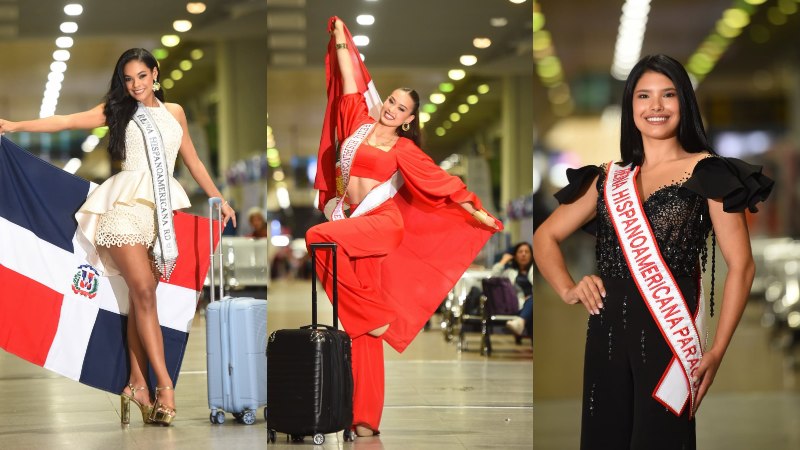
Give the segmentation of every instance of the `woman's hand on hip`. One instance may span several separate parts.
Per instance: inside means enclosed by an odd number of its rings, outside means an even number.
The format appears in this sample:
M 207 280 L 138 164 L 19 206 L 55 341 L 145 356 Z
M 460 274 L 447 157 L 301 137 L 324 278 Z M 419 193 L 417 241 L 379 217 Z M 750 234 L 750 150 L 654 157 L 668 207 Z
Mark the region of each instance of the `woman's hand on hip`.
M 568 304 L 573 304 L 582 303 L 590 314 L 599 314 L 602 307 L 603 309 L 603 300 L 606 296 L 606 292 L 601 278 L 596 275 L 586 275 L 576 285 L 566 291 L 562 296 L 562 300 Z

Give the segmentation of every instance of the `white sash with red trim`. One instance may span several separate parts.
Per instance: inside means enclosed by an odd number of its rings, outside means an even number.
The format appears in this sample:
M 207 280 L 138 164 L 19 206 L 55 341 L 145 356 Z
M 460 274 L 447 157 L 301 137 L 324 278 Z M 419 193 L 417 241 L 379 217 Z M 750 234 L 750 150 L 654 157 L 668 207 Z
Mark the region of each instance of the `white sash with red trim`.
M 672 351 L 673 357 L 653 393 L 653 397 L 676 415 L 680 416 L 688 400 L 690 408 L 690 418 L 694 407 L 697 385 L 690 380 L 696 375 L 704 350 L 700 336 L 703 331 L 704 301 L 700 296 L 696 316 L 692 316 L 685 300 L 662 256 L 649 223 L 644 213 L 635 182 L 639 167 L 631 169 L 630 165 L 621 167 L 611 162 L 608 166 L 608 172 L 604 192 L 604 199 L 622 250 L 635 283 L 651 314 Z

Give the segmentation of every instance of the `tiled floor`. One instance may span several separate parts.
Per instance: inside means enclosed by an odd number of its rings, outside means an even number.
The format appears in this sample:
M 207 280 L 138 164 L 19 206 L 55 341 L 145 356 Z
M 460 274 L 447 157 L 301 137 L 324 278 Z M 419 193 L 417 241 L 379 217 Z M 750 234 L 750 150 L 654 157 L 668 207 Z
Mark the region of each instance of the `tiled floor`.
M 341 433 L 327 436 L 324 446 L 313 446 L 309 437 L 304 444 L 289 444 L 280 433 L 275 448 L 450 449 L 478 448 L 529 449 L 533 435 L 532 404 L 532 369 L 530 345 L 515 346 L 510 336 L 495 336 L 495 352 L 489 361 L 473 352 L 458 354 L 453 343 L 446 343 L 440 331 L 423 332 L 402 356 L 386 348 L 386 404 L 379 437 L 358 439 L 353 443 L 344 443 Z M 229 418 L 222 426 L 209 423 L 206 391 L 205 326 L 201 313 L 195 319 L 176 393 L 178 414 L 172 427 L 164 428 L 137 423 L 134 409 L 130 426 L 119 425 L 119 398 L 55 375 L 6 353 L 0 353 L 0 449 L 160 449 L 253 449 L 266 447 L 266 426 L 261 413 L 253 426 L 239 425 Z M 295 327 L 309 322 L 309 283 L 283 282 L 274 284 L 270 291 L 268 329 Z M 320 305 L 320 318 L 330 317 L 330 306 L 324 299 Z

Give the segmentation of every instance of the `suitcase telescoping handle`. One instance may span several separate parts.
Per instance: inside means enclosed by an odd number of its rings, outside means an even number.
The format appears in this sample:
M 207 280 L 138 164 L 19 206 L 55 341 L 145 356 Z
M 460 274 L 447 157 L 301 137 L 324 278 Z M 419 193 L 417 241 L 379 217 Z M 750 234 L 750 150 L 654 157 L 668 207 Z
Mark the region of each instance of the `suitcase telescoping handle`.
M 208 199 L 209 209 L 209 228 L 210 250 L 210 289 L 210 301 L 215 302 L 215 284 L 214 261 L 215 252 L 214 249 L 214 232 L 213 228 L 214 220 L 214 207 L 216 206 L 219 223 L 219 254 L 219 299 L 223 299 L 223 267 L 222 240 L 221 242 L 223 228 L 222 219 L 222 199 L 218 197 L 212 197 Z
M 311 328 L 318 328 L 317 317 L 317 313 L 316 262 L 316 250 L 322 248 L 327 248 L 331 249 L 332 256 L 333 296 L 332 300 L 333 310 L 333 329 L 338 329 L 338 290 L 337 267 L 337 243 L 316 243 L 310 245 L 312 271 L 312 321 Z

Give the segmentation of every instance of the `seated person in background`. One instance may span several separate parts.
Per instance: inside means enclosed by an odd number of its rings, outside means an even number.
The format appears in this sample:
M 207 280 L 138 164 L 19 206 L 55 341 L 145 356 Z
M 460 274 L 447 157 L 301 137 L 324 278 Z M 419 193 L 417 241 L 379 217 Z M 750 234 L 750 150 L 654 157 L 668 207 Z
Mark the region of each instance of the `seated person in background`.
M 262 238 L 266 238 L 268 235 L 268 228 L 262 209 L 258 207 L 252 207 L 248 212 L 248 219 L 252 229 L 251 233 L 245 237 Z
M 504 254 L 498 263 L 492 267 L 493 276 L 504 276 L 510 279 L 516 288 L 520 306 L 519 317 L 507 322 L 505 326 L 517 336 L 527 335 L 532 336 L 532 290 L 533 268 L 532 245 L 526 242 L 521 242 L 514 246 L 512 252 Z

